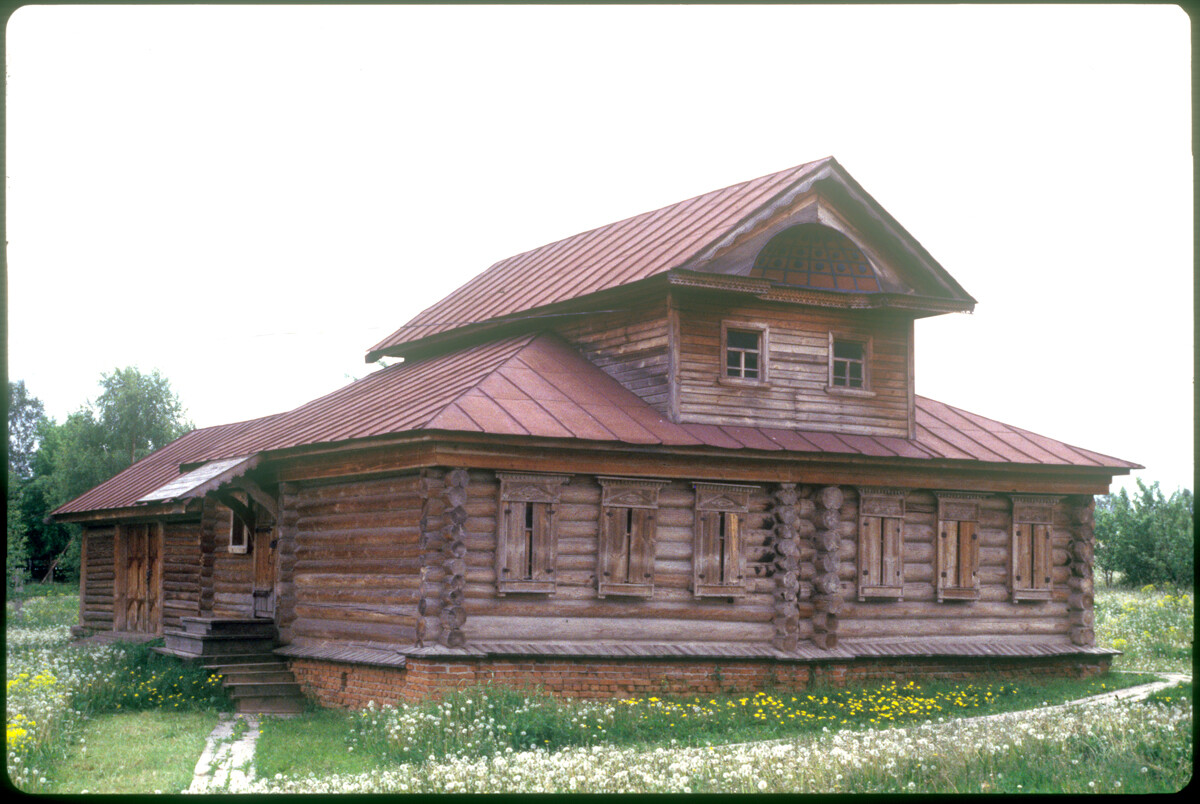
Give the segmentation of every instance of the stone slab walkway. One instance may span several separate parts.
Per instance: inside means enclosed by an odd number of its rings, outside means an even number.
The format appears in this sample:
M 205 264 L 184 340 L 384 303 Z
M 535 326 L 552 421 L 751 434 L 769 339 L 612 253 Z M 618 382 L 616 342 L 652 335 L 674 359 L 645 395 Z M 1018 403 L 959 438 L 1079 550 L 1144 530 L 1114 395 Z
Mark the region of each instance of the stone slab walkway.
M 208 738 L 206 746 L 195 768 L 193 781 L 185 793 L 241 792 L 254 777 L 253 763 L 259 728 L 258 718 L 254 715 L 239 714 L 235 715 L 222 715 L 222 719 Z

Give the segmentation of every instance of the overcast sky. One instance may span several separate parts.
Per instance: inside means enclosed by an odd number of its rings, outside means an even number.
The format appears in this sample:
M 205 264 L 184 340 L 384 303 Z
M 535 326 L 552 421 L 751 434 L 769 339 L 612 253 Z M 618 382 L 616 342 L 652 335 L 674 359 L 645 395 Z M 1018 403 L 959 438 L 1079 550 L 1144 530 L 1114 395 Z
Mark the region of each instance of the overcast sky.
M 500 259 L 590 228 L 831 154 L 980 302 L 975 311 L 917 322 L 917 393 L 1002 421 L 1147 466 L 1139 475 L 1168 489 L 1193 486 L 1193 291 L 1189 22 L 1172 6 L 772 6 L 286 7 L 24 7 L 7 23 L 7 199 L 9 368 L 59 421 L 97 394 L 100 373 L 129 364 L 167 376 L 198 427 L 287 410 L 368 373 L 365 351 L 415 314 Z

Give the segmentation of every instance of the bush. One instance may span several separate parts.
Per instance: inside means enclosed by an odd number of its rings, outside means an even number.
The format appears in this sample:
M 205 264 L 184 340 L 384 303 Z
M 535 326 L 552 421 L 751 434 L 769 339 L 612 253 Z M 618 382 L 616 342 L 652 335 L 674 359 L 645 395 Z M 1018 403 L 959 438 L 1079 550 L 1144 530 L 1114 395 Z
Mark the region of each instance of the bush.
M 1194 549 L 1193 496 L 1190 490 L 1177 491 L 1166 499 L 1156 483 L 1148 487 L 1138 478 L 1138 493 L 1132 497 L 1123 489 L 1117 494 L 1098 497 L 1095 516 L 1096 564 L 1108 583 L 1119 573 L 1125 584 L 1139 587 L 1148 584 L 1171 584 L 1184 588 L 1194 585 Z

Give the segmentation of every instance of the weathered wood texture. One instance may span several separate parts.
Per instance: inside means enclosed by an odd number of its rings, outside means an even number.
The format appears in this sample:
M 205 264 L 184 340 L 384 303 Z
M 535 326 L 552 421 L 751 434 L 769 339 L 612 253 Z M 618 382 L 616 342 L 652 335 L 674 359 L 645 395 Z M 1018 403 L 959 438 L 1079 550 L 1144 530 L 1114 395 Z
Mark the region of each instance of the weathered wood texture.
M 162 618 L 164 630 L 178 630 L 182 628 L 180 617 L 199 615 L 200 609 L 201 528 L 199 521 L 169 521 L 163 523 L 162 538 L 163 571 L 162 586 L 163 591 Z
M 1027 636 L 1040 635 L 1071 636 L 1072 626 L 1068 600 L 1072 588 L 1083 589 L 1083 575 L 1073 588 L 1067 581 L 1072 575 L 1068 553 L 1078 530 L 1065 505 L 1056 506 L 1051 538 L 1053 549 L 1051 573 L 1054 580 L 1049 600 L 1014 603 L 1010 601 L 1009 572 L 1012 524 L 1011 503 L 1005 495 L 988 496 L 980 502 L 978 564 L 979 598 L 975 600 L 937 602 L 936 571 L 937 500 L 931 492 L 911 491 L 906 494 L 903 549 L 903 601 L 858 601 L 855 595 L 857 538 L 844 532 L 840 547 L 840 576 L 847 599 L 841 616 L 839 631 L 846 638 L 880 638 L 946 636 Z M 848 488 L 841 512 L 843 522 L 855 522 L 858 512 L 857 492 Z
M 369 480 L 321 484 L 296 484 L 295 492 L 284 497 L 297 514 L 293 525 L 284 514 L 285 530 L 294 528 L 294 557 L 291 562 L 289 599 L 284 607 L 289 641 L 300 644 L 327 643 L 380 643 L 400 646 L 414 643 L 418 635 L 418 604 L 422 594 L 422 569 L 425 550 L 421 543 L 422 504 L 421 477 L 416 473 Z
M 804 430 L 909 437 L 910 400 L 908 367 L 910 323 L 907 319 L 860 315 L 850 311 L 810 309 L 800 318 L 791 307 L 763 302 L 731 304 L 696 294 L 679 294 L 679 413 L 683 422 L 778 427 L 782 421 Z M 723 359 L 720 338 L 722 320 L 751 320 L 769 325 L 769 386 L 762 387 L 722 385 Z M 871 396 L 830 394 L 826 389 L 829 382 L 829 335 L 830 331 L 856 338 L 871 338 L 871 358 L 868 370 Z
M 764 485 L 750 495 L 748 512 L 741 533 L 744 560 L 745 592 L 734 601 L 727 598 L 698 598 L 694 595 L 692 560 L 695 493 L 690 482 L 673 482 L 662 487 L 658 496 L 652 599 L 618 596 L 598 597 L 596 572 L 602 488 L 594 478 L 577 475 L 562 487 L 556 511 L 558 522 L 556 585 L 554 594 L 496 594 L 495 560 L 498 484 L 493 472 L 472 471 L 467 489 L 465 542 L 464 635 L 468 641 L 503 640 L 579 640 L 612 639 L 634 641 L 738 641 L 767 642 L 775 635 L 776 599 L 773 504 Z M 808 638 L 808 621 L 796 623 L 797 637 Z
M 112 630 L 114 626 L 114 544 L 115 526 L 85 527 L 83 533 L 81 580 L 81 625 L 86 628 L 100 630 Z
M 557 331 L 589 360 L 656 409 L 667 414 L 669 403 L 669 364 L 667 307 L 664 298 L 659 298 L 635 304 L 627 310 L 602 316 L 594 315 L 574 317 L 557 326 Z
M 232 510 L 213 500 L 206 500 L 205 509 L 201 524 L 201 541 L 211 547 L 206 557 L 210 572 L 202 586 L 202 606 L 206 601 L 209 607 L 203 613 L 218 617 L 237 617 L 252 618 L 253 611 L 254 552 L 238 553 L 229 552 L 232 519 Z

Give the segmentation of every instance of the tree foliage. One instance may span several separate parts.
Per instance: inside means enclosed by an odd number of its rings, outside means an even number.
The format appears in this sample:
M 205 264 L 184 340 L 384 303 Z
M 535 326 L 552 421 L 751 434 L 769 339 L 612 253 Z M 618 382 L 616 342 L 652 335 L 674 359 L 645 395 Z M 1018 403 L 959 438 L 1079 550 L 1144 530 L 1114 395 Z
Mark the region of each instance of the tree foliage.
M 1166 583 L 1191 587 L 1194 582 L 1194 548 L 1193 493 L 1185 488 L 1165 497 L 1157 482 L 1148 487 L 1138 478 L 1138 492 L 1131 496 L 1123 489 L 1117 494 L 1097 498 L 1095 517 L 1096 565 L 1110 584 L 1118 572 L 1125 583 L 1137 586 Z
M 36 448 L 39 428 L 45 419 L 43 403 L 38 399 L 30 395 L 23 380 L 16 382 L 9 382 L 10 392 L 8 411 L 8 471 L 20 478 L 28 478 L 32 471 L 32 459 Z
M 27 539 L 28 557 L 37 565 L 58 559 L 69 569 L 78 567 L 77 527 L 44 521 L 48 513 L 99 484 L 193 428 L 184 417 L 182 405 L 166 379 L 156 370 L 146 375 L 129 367 L 101 375 L 101 396 L 70 415 L 60 424 L 43 416 L 36 425 L 31 442 L 36 446 L 29 460 L 29 473 L 14 504 L 10 482 L 9 536 L 20 533 Z M 10 456 L 13 436 L 10 411 Z M 33 399 L 39 412 L 42 404 Z

